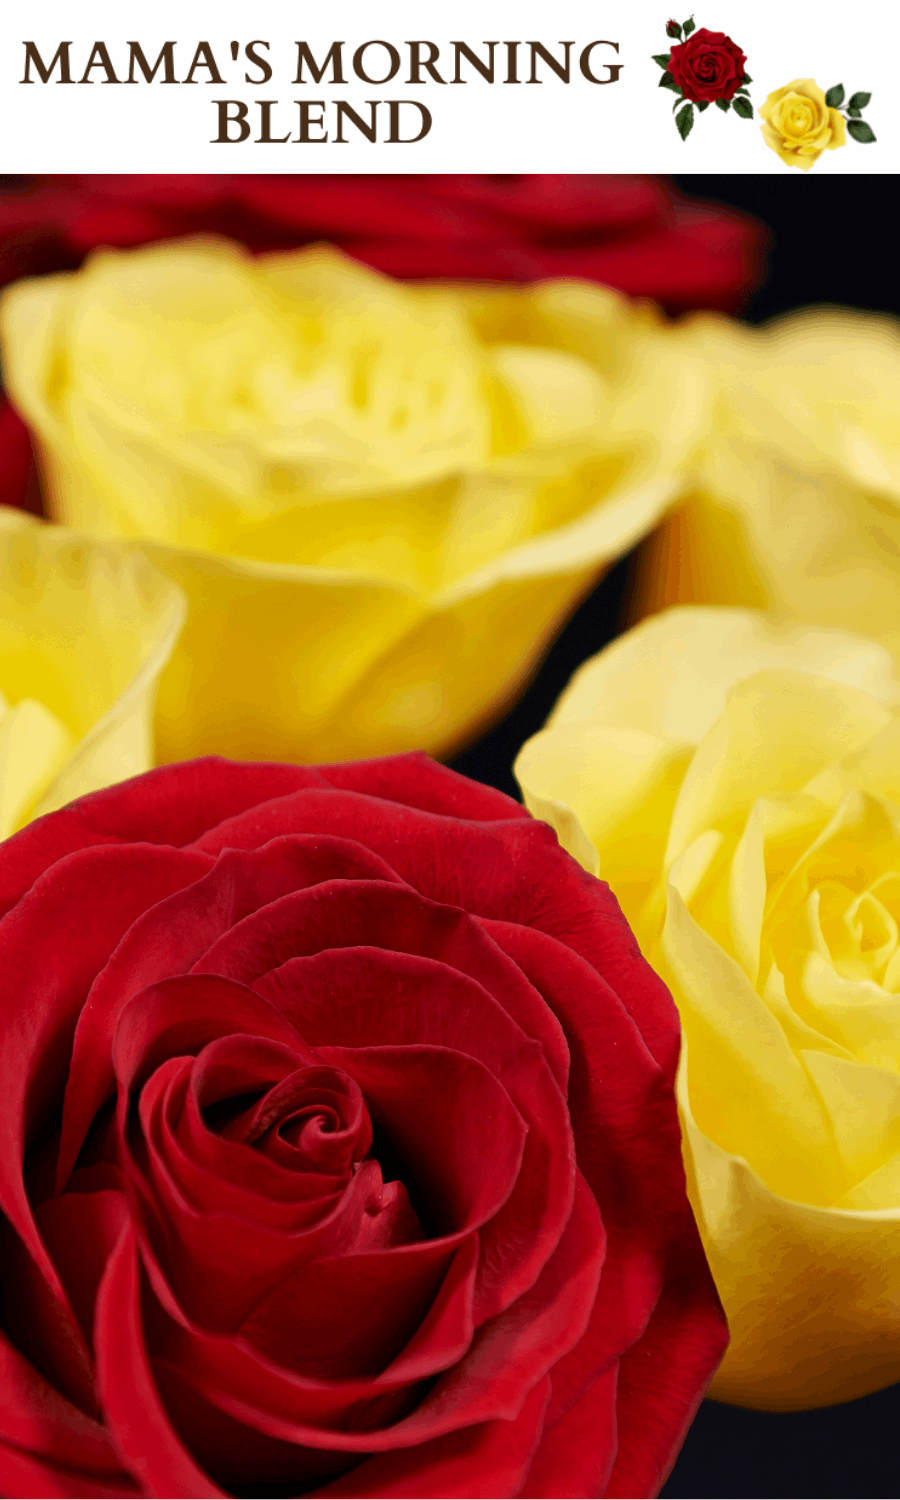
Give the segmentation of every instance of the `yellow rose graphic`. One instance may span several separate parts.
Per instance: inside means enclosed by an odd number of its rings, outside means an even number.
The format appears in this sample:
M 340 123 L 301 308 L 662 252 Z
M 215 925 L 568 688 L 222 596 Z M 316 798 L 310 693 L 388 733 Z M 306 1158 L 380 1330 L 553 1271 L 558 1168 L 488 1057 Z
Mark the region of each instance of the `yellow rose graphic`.
M 419 746 L 438 754 L 452 749 L 508 701 L 580 594 L 655 521 L 678 487 L 678 468 L 697 435 L 706 397 L 700 362 L 676 360 L 654 312 L 587 283 L 561 282 L 507 290 L 395 283 L 326 248 L 252 258 L 226 241 L 184 241 L 127 253 L 99 252 L 81 272 L 15 285 L 2 307 L 3 358 L 12 397 L 39 437 L 54 515 L 87 531 L 129 539 L 185 590 L 190 605 L 186 629 L 160 687 L 159 754 L 168 761 L 213 750 L 238 757 L 313 760 L 377 754 Z
M 713 416 L 685 499 L 642 548 L 635 583 L 633 619 L 677 602 L 751 605 L 793 618 L 866 633 L 900 656 L 900 323 L 887 316 L 812 308 L 756 329 L 707 316 L 684 325 L 674 334 L 717 375 Z
M 769 1409 L 790 1409 L 848 1400 L 900 1379 L 900 685 L 891 656 L 875 643 L 841 632 L 778 626 L 753 611 L 681 607 L 646 621 L 579 670 L 542 732 L 524 746 L 515 768 L 530 808 L 556 825 L 562 841 L 613 886 L 647 956 L 671 986 L 683 1020 L 685 1042 L 679 1080 L 685 1156 L 692 1197 L 733 1340 L 710 1391 L 717 1398 Z
M 769 94 L 759 111 L 764 122 L 761 128 L 764 141 L 788 165 L 809 171 L 825 150 L 834 150 L 846 144 L 846 128 L 843 116 L 837 109 L 828 107 L 825 93 L 813 79 L 798 79 Z
M 152 716 L 158 678 L 172 651 L 186 610 L 180 591 L 139 556 L 128 555 L 120 548 L 39 523 L 20 513 L 0 508 L 0 564 L 4 585 L 0 601 L 0 837 L 86 793 L 146 770 L 153 764 Z

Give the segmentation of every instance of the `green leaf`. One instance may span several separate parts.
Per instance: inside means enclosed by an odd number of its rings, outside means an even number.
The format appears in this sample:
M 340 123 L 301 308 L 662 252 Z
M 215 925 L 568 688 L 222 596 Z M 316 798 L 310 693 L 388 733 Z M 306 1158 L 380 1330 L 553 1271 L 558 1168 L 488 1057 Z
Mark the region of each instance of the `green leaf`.
M 754 113 L 753 106 L 749 99 L 739 96 L 733 98 L 732 105 L 735 113 L 745 119 L 753 119 Z
M 863 144 L 874 143 L 877 139 L 869 125 L 863 120 L 854 119 L 848 122 L 847 128 L 852 138 L 858 142 Z
M 662 73 L 659 82 L 659 87 L 671 89 L 680 94 L 681 91 L 668 71 Z
M 683 35 L 686 39 L 695 29 L 695 23 L 692 16 L 683 25 Z
M 723 111 L 727 112 L 730 108 L 730 104 L 728 100 L 723 99 L 719 99 L 715 101 L 718 108 Z
M 670 53 L 653 55 L 653 59 L 658 65 L 664 69 L 667 69 L 670 58 Z
M 698 101 L 696 107 L 698 112 L 702 112 L 706 110 L 709 106 L 709 101 L 703 100 L 705 101 Z
M 861 115 L 861 111 L 859 108 L 849 105 L 847 111 L 848 115 L 850 119 L 859 118 Z
M 693 127 L 694 119 L 694 113 L 692 104 L 688 103 L 675 118 L 675 122 L 682 140 L 686 139 Z
M 841 105 L 845 97 L 843 84 L 838 84 L 828 90 L 825 97 L 826 105 L 831 108 L 836 108 Z
M 742 86 L 737 89 L 736 93 L 740 95 L 749 95 L 749 90 Z
M 853 94 L 849 101 L 849 111 L 860 111 L 866 107 L 870 102 L 872 96 L 870 92 L 863 92 L 862 91 Z
M 751 77 L 745 73 L 741 80 L 741 85 L 748 85 L 753 82 Z

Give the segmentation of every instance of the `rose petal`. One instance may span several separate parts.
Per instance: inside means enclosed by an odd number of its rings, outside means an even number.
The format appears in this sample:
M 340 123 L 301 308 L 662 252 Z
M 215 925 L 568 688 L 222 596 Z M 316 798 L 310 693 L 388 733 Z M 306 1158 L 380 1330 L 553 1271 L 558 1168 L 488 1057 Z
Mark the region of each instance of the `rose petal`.
M 91 1336 L 97 1290 L 109 1255 L 117 1241 L 128 1215 L 127 1203 L 123 1191 L 103 1190 L 95 1192 L 73 1191 L 43 1203 L 36 1211 L 36 1221 L 47 1249 L 64 1283 L 73 1310 L 87 1339 Z
M 515 1420 L 531 1388 L 583 1336 L 595 1298 L 604 1251 L 604 1236 L 596 1205 L 583 1179 L 579 1178 L 571 1218 L 559 1246 L 532 1288 L 517 1303 L 476 1333 L 468 1354 L 444 1373 L 409 1417 L 384 1428 L 364 1431 L 323 1429 L 307 1416 L 307 1403 L 317 1395 L 315 1386 L 287 1378 L 287 1372 L 260 1361 L 242 1357 L 238 1345 L 222 1346 L 222 1361 L 208 1370 L 205 1395 L 237 1420 L 272 1436 L 306 1445 L 348 1452 L 384 1452 L 413 1446 L 457 1429 L 496 1419 Z M 191 1357 L 191 1339 L 184 1336 L 179 1367 L 187 1371 Z M 364 1392 L 375 1389 L 374 1381 L 363 1387 Z M 414 1247 L 419 1257 L 426 1247 Z
M 614 1361 L 592 1383 L 579 1399 L 554 1426 L 548 1427 L 549 1411 L 545 1416 L 544 1428 L 530 1467 L 519 1494 L 534 1500 L 591 1500 L 598 1496 L 605 1496 L 617 1449 L 617 1400 L 618 1362 Z
M 211 868 L 200 866 L 195 882 L 186 882 L 167 900 L 150 901 L 96 977 L 76 1028 L 70 1075 L 65 1094 L 57 1186 L 63 1188 L 93 1115 L 113 1089 L 111 1042 L 116 1016 L 130 997 L 145 986 L 187 971 L 210 944 L 247 914 L 290 891 L 318 883 L 321 879 L 364 877 L 396 880 L 389 867 L 362 847 L 342 839 L 315 836 L 308 838 L 277 838 L 258 854 L 226 850 Z
M 332 834 L 358 838 L 388 861 L 400 877 L 432 900 L 461 907 L 476 916 L 513 921 L 559 938 L 602 973 L 633 1015 L 650 1050 L 672 1082 L 677 1064 L 679 1032 L 676 1011 L 666 988 L 645 961 L 609 887 L 590 876 L 561 850 L 554 834 L 544 823 L 526 818 L 478 826 L 385 804 L 346 791 L 339 797 L 319 790 L 304 790 L 263 811 L 263 827 L 305 833 L 327 828 Z M 223 841 L 237 845 L 259 837 L 259 821 L 237 817 L 196 845 L 215 851 Z
M 256 1404 L 266 1393 L 274 1393 L 276 1404 L 303 1417 L 320 1428 L 361 1432 L 380 1427 L 395 1420 L 398 1396 L 401 1408 L 406 1401 L 405 1392 L 419 1381 L 455 1364 L 468 1350 L 473 1336 L 472 1297 L 478 1253 L 477 1235 L 469 1235 L 457 1247 L 443 1283 L 420 1327 L 396 1360 L 374 1379 L 321 1380 L 304 1377 L 274 1363 L 243 1340 L 209 1333 L 172 1320 L 157 1308 L 152 1342 L 156 1365 L 175 1367 L 202 1397 L 221 1402 L 225 1396 L 224 1410 L 228 1410 L 228 1399 Z
M 11 1482 L 11 1473 L 7 1468 L 6 1442 L 18 1451 L 34 1454 L 37 1461 L 64 1468 L 89 1469 L 99 1484 L 114 1477 L 125 1487 L 122 1493 L 129 1493 L 127 1476 L 122 1474 L 119 1460 L 111 1445 L 106 1429 L 68 1401 L 34 1369 L 33 1365 L 0 1334 L 0 1381 L 4 1398 L 0 1406 L 0 1438 L 4 1443 L 3 1457 L 0 1461 L 0 1485 L 9 1494 L 28 1493 Z
M 471 1426 L 397 1454 L 374 1456 L 342 1478 L 311 1492 L 311 1497 L 357 1497 L 361 1500 L 377 1497 L 416 1497 L 422 1500 L 436 1500 L 448 1496 L 474 1500 L 487 1494 L 517 1495 L 540 1433 L 547 1396 L 547 1379 L 536 1383 L 516 1418 Z
M 97 1377 L 104 1414 L 111 1438 L 126 1468 L 140 1482 L 145 1494 L 193 1496 L 200 1500 L 225 1500 L 224 1493 L 197 1467 L 174 1432 L 156 1390 L 145 1348 L 140 1302 L 140 1273 L 134 1229 L 127 1226 L 109 1260 L 98 1296 L 94 1340 L 97 1351 Z
M 727 1334 L 719 1300 L 706 1266 L 693 1217 L 686 1214 L 680 1244 L 672 1245 L 661 1295 L 645 1334 L 621 1359 L 618 1391 L 619 1443 L 614 1468 L 605 1493 L 609 1499 L 658 1494 L 672 1466 L 711 1377 L 727 1346 Z
M 33 1497 L 37 1500 L 73 1500 L 77 1497 L 84 1497 L 88 1500 L 102 1500 L 106 1497 L 140 1497 L 143 1491 L 122 1472 L 109 1484 L 91 1473 L 61 1466 L 19 1451 L 0 1442 L 0 1479 L 6 1494 L 22 1497 Z

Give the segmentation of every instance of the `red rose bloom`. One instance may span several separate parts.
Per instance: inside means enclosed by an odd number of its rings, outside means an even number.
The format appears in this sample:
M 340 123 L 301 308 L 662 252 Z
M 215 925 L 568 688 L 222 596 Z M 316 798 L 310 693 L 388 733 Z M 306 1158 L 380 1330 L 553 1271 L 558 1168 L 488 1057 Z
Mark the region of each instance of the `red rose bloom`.
M 762 225 L 737 211 L 685 198 L 656 179 L 641 176 L 541 175 L 507 177 L 441 174 L 422 176 L 239 175 L 71 176 L 32 179 L 0 193 L 0 285 L 22 275 L 76 266 L 96 246 L 130 246 L 197 232 L 220 234 L 263 252 L 328 239 L 370 266 L 401 278 L 458 278 L 523 281 L 568 275 L 601 282 L 633 295 L 652 297 L 674 313 L 694 308 L 739 310 L 762 276 L 765 231 Z
M 0 845 L 0 971 L 6 1015 L 0 1043 L 0 1203 L 7 1218 L 0 1345 L 0 1488 L 6 1495 L 639 1496 L 656 1494 L 725 1343 L 724 1324 L 685 1195 L 673 1087 L 679 1032 L 671 997 L 641 957 L 609 889 L 583 872 L 517 803 L 416 756 L 314 769 L 206 760 L 165 768 L 75 802 Z
M 672 47 L 668 65 L 668 71 L 686 99 L 696 102 L 724 100 L 731 100 L 742 83 L 747 58 L 731 39 L 723 33 L 701 28 L 692 33 L 684 43 Z

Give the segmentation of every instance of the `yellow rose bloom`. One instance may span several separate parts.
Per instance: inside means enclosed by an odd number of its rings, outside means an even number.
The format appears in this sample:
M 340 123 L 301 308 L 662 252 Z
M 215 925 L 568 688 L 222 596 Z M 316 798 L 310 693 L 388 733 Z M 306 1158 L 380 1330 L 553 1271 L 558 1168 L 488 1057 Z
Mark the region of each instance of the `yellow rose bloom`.
M 403 285 L 324 247 L 254 258 L 227 242 L 200 239 L 95 255 L 80 272 L 16 284 L 6 293 L 0 313 L 4 365 L 12 397 L 38 436 L 54 517 L 92 533 L 129 539 L 185 590 L 190 606 L 186 628 L 161 685 L 157 727 L 162 760 L 216 751 L 234 756 L 308 760 L 363 756 L 417 747 L 448 753 L 504 707 L 583 592 L 654 523 L 678 487 L 677 470 L 704 420 L 706 381 L 699 361 L 676 359 L 655 310 L 583 282 L 551 282 L 528 288 Z
M 764 122 L 761 128 L 764 141 L 786 164 L 808 172 L 825 150 L 834 150 L 846 144 L 846 125 L 841 111 L 827 106 L 825 93 L 813 79 L 798 79 L 771 93 L 758 111 Z
M 0 507 L 0 739 L 0 837 L 86 793 L 144 771 L 153 765 L 152 716 L 158 677 L 169 658 L 184 617 L 185 604 L 179 590 L 139 556 L 56 527 L 48 527 L 19 512 Z
M 677 602 L 751 605 L 779 615 L 865 633 L 900 655 L 900 322 L 881 315 L 815 308 L 756 329 L 711 316 L 688 321 L 673 336 L 717 373 L 713 417 L 684 499 L 641 550 L 635 583 L 632 619 Z
M 794 1409 L 848 1400 L 900 1379 L 900 683 L 892 657 L 878 644 L 844 632 L 775 624 L 757 612 L 704 607 L 671 609 L 626 634 L 576 673 L 544 729 L 524 746 L 515 769 L 530 809 L 556 826 L 561 840 L 614 889 L 646 955 L 672 989 L 685 1029 L 678 1087 L 689 1189 L 733 1340 L 710 1390 L 716 1398 L 766 1409 Z

